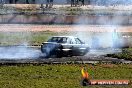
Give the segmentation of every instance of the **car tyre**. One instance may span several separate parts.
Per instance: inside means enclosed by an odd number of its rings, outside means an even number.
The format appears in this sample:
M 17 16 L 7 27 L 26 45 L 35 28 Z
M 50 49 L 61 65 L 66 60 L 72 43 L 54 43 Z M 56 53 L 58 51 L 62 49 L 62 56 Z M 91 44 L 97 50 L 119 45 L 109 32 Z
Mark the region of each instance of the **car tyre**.
M 62 52 L 63 46 L 62 46 L 58 47 L 58 49 L 56 51 L 56 56 L 57 58 L 61 58 L 63 55 L 63 50 Z

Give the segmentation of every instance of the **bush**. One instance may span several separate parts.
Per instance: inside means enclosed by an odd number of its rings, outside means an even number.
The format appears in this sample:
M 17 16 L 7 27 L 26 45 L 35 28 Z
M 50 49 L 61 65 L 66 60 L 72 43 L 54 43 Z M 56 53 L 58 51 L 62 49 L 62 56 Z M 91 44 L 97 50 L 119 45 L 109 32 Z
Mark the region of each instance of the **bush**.
M 121 53 L 115 54 L 107 54 L 108 57 L 118 58 L 119 59 L 132 60 L 131 48 L 125 48 L 127 49 L 123 49 Z

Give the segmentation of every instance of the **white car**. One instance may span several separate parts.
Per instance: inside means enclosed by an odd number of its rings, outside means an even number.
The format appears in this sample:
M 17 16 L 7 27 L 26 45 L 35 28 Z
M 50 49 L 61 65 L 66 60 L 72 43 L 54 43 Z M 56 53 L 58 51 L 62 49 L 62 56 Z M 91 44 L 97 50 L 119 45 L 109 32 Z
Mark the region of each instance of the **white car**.
M 51 37 L 47 42 L 42 43 L 41 48 L 42 54 L 43 52 L 46 56 L 47 57 L 51 57 L 49 56 L 56 55 L 57 57 L 70 56 L 76 56 L 85 55 L 88 51 L 89 53 L 89 48 L 87 44 L 83 43 L 79 38 L 71 36 L 55 36 Z

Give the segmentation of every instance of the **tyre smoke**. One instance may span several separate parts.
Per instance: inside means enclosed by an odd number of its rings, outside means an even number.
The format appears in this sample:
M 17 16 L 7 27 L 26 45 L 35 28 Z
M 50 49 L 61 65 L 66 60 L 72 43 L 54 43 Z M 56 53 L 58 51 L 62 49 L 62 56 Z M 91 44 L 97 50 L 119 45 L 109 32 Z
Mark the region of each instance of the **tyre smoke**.
M 30 46 L 29 42 L 31 42 L 30 36 L 31 38 L 32 34 L 29 32 L 31 31 L 19 32 L 12 32 L 6 31 L 8 32 L 1 32 L 0 35 L 1 36 L 0 41 L 0 59 L 30 59 L 37 58 L 39 57 L 41 53 L 39 49 L 37 48 L 33 48 L 35 47 Z
M 24 46 L 1 46 L 0 49 L 0 59 L 31 59 L 35 58 L 35 59 L 39 57 L 40 55 L 40 50 L 35 49 L 30 47 Z
M 114 12 L 115 15 L 113 15 L 112 19 L 106 19 L 102 17 L 103 18 L 99 17 L 99 19 L 93 20 L 95 19 L 88 20 L 82 18 L 82 16 L 81 16 L 75 20 L 74 19 L 74 24 L 78 24 L 76 25 L 75 25 L 73 29 L 75 29 L 73 30 L 78 33 L 77 34 L 76 36 L 82 39 L 84 39 L 82 40 L 86 42 L 84 43 L 90 44 L 88 45 L 92 48 L 97 48 L 95 49 L 102 48 L 121 48 L 121 46 L 124 46 L 119 42 L 125 42 L 121 39 L 120 35 L 121 36 L 120 32 L 118 32 L 119 30 L 118 28 L 122 26 L 122 22 L 123 24 L 124 20 L 117 19 L 117 14 L 121 14 L 117 12 Z M 97 22 L 98 24 L 99 22 L 102 24 L 96 25 L 92 25 L 88 23 L 91 23 L 87 21 L 91 21 L 92 20 L 94 24 L 95 23 Z M 94 28 L 97 27 L 96 31 Z M 98 14 L 95 15 L 99 16 Z M 88 24 L 90 26 L 88 27 Z M 91 29 L 87 29 L 89 28 L 90 28 Z M 86 30 L 91 30 L 89 31 Z M 93 28 L 91 27 L 93 26 Z M 107 23 L 106 21 L 107 20 Z M 104 27 L 106 28 L 103 28 Z

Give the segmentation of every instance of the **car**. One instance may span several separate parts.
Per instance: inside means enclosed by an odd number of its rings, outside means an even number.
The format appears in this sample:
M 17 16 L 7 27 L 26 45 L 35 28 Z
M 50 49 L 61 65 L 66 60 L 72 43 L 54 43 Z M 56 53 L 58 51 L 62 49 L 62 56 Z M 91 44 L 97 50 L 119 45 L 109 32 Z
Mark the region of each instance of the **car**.
M 86 44 L 79 39 L 79 38 L 71 36 L 55 36 L 51 37 L 47 42 L 42 43 L 41 47 L 41 51 L 45 56 L 46 57 L 56 56 L 56 57 L 71 56 L 82 56 L 86 54 L 88 51 L 89 53 L 89 49 L 88 44 Z

